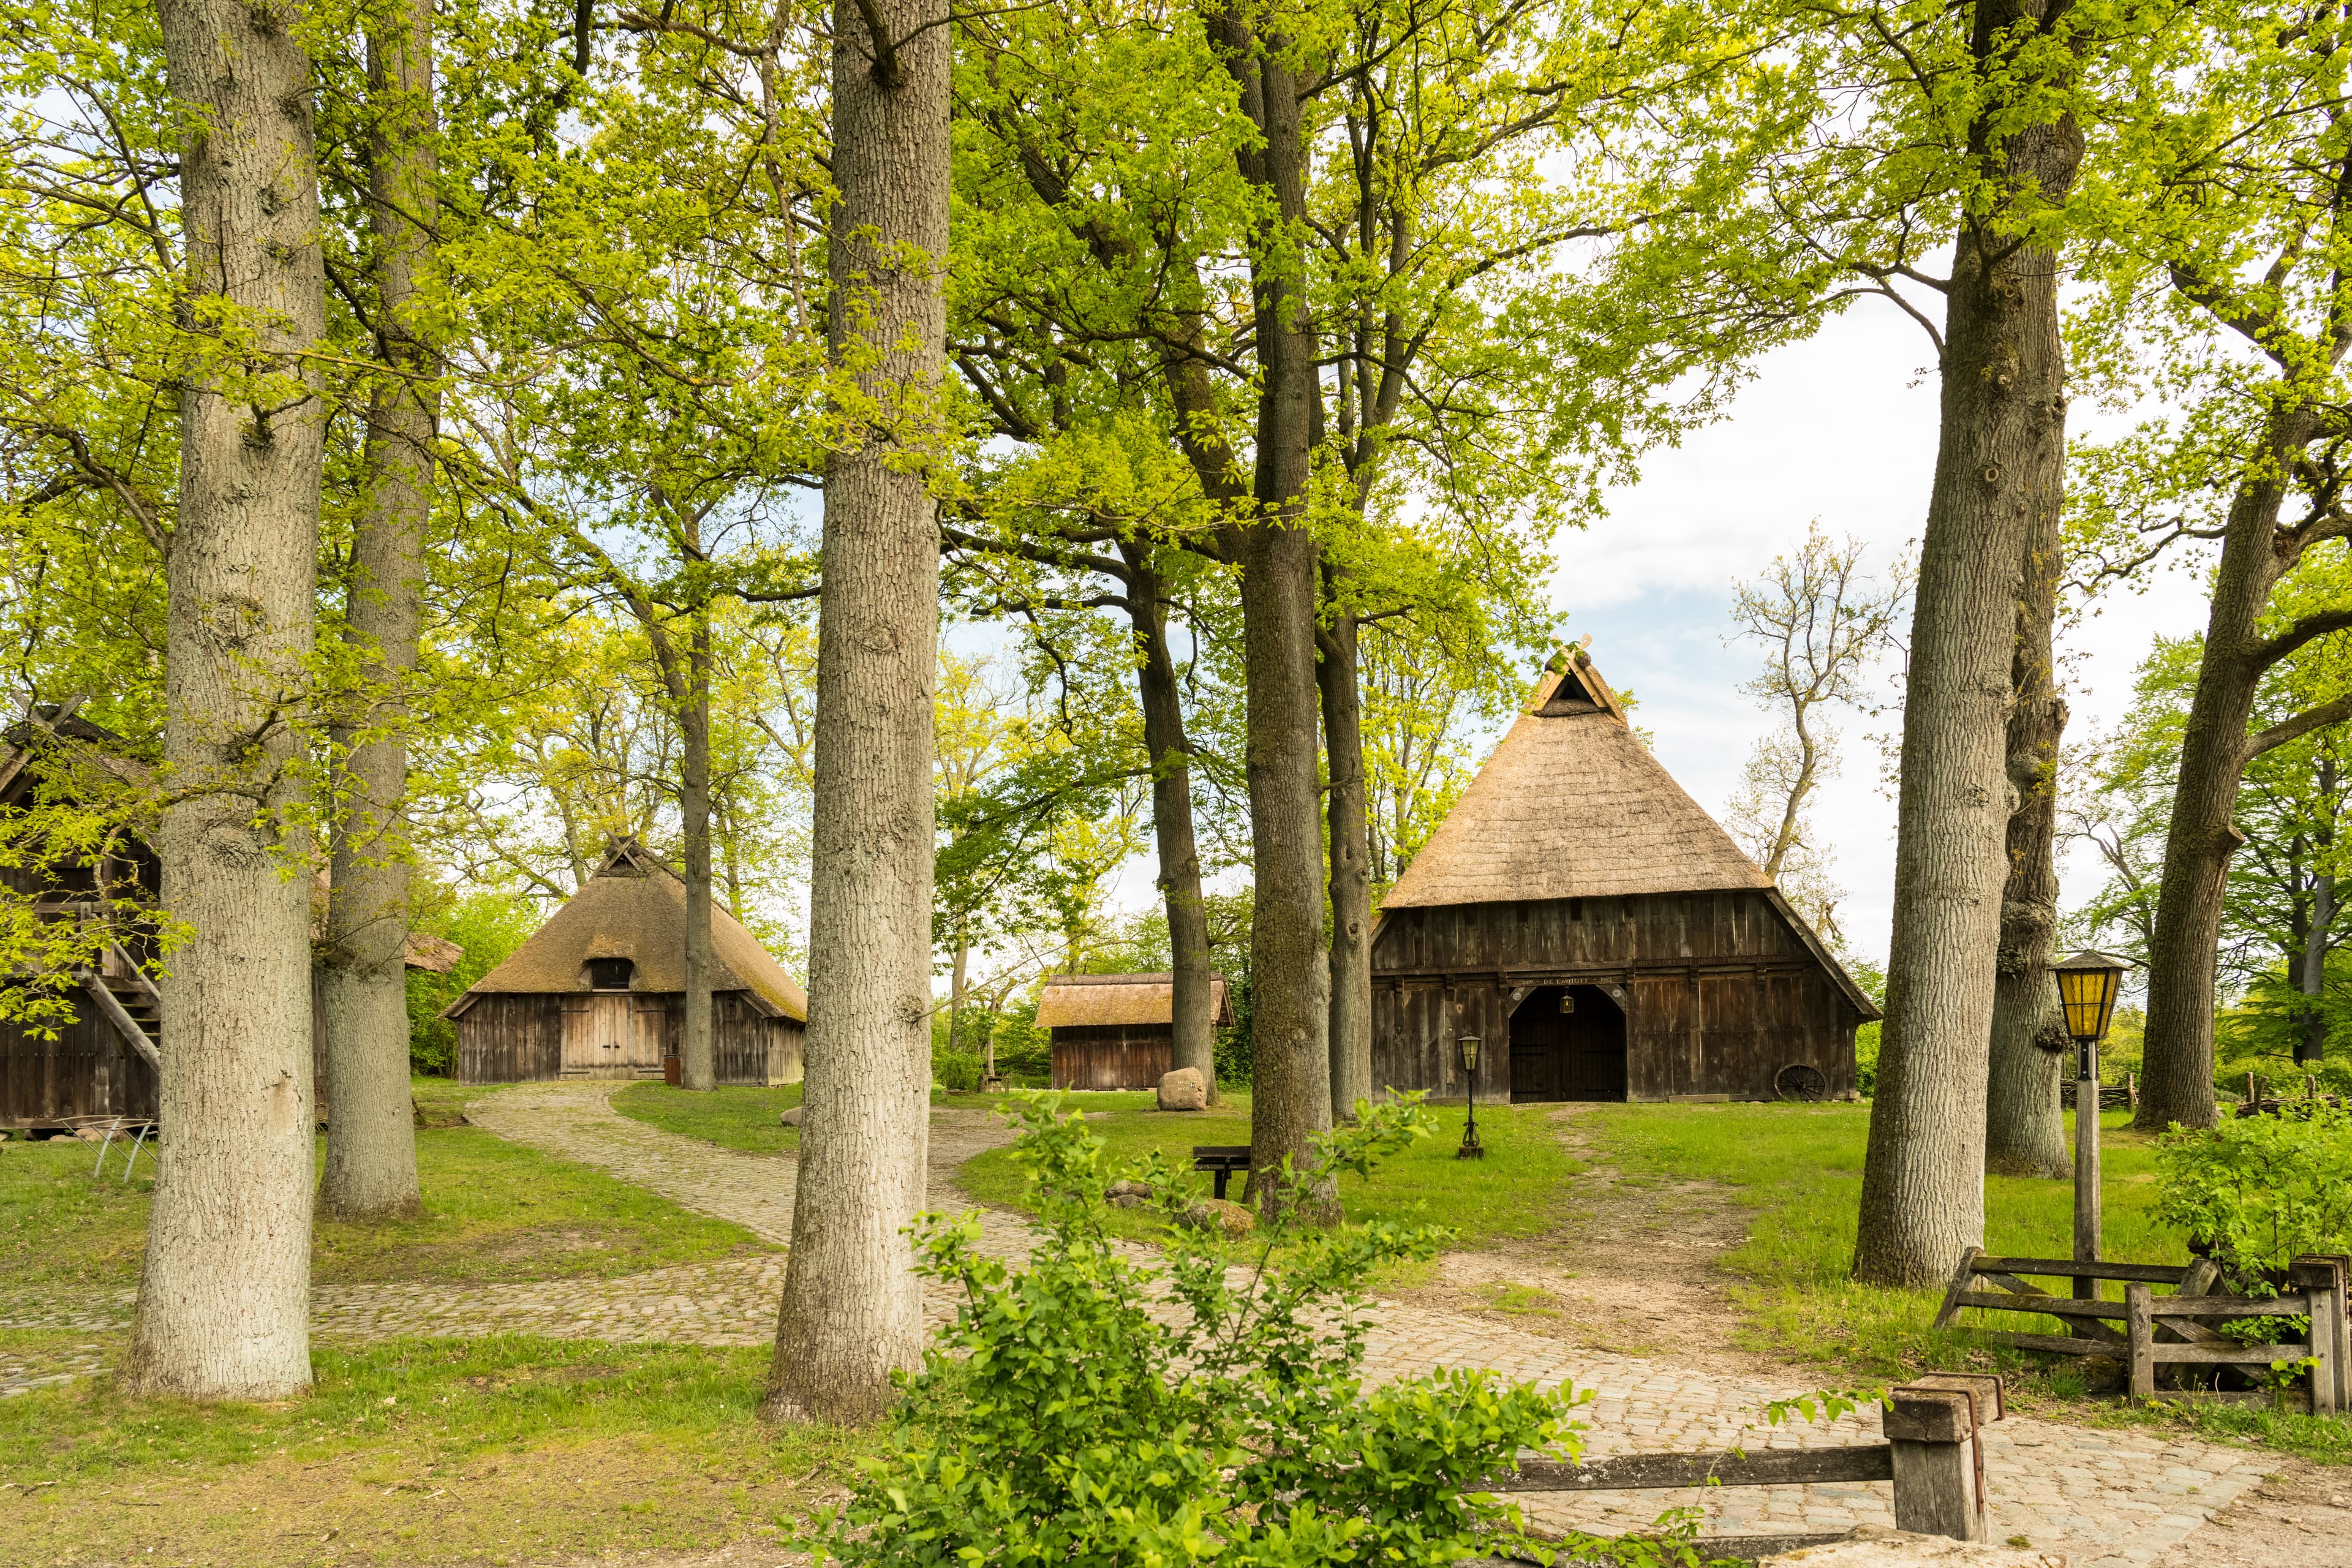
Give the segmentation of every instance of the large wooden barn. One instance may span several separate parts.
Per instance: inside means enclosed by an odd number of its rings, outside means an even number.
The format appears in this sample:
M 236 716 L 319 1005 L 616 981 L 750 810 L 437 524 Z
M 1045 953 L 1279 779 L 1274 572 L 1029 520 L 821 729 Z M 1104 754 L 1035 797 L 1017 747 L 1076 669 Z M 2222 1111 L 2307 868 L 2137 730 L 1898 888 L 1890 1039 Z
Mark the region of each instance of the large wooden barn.
M 1150 973 L 1050 975 L 1039 996 L 1035 1023 L 1050 1032 L 1053 1088 L 1087 1089 L 1136 1089 L 1155 1088 L 1171 1068 L 1172 1058 L 1172 973 Z M 1223 975 L 1212 975 L 1212 1022 L 1221 1027 L 1233 1022 L 1227 984 Z
M 1374 1081 L 1454 1098 L 1466 1089 L 1455 1042 L 1465 1035 L 1482 1039 L 1478 1093 L 1518 1101 L 1734 1100 L 1852 1095 L 1854 1029 L 1880 1013 L 1773 884 L 1654 758 L 1581 649 L 1565 650 L 1479 773 L 1385 899 L 1372 941 Z
M 585 886 L 507 960 L 443 1011 L 457 1027 L 460 1081 L 487 1083 L 565 1079 L 659 1078 L 680 1049 L 684 1008 L 686 886 L 679 875 L 630 838 L 615 845 Z M 808 1004 L 803 991 L 749 931 L 715 900 L 712 909 L 712 1018 L 718 1081 L 737 1086 L 799 1082 Z

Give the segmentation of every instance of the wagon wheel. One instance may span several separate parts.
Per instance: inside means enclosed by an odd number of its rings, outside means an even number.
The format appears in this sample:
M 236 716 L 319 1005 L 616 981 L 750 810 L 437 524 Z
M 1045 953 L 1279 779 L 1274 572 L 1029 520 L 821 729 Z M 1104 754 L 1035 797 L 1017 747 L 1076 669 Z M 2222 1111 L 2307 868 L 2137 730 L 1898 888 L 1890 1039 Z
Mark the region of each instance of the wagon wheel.
M 1828 1079 L 1821 1070 L 1811 1065 L 1799 1063 L 1785 1066 L 1775 1075 L 1774 1085 L 1777 1093 L 1784 1100 L 1811 1102 L 1820 1101 L 1826 1096 Z

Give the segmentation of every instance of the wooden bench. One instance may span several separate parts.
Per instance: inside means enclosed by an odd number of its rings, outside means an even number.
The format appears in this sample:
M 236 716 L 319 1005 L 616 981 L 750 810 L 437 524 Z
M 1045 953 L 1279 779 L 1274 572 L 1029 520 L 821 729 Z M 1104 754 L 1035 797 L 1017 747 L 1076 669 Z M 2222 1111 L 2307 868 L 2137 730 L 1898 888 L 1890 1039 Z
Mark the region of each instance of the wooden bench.
M 1486 1486 L 1497 1492 L 1594 1491 L 1892 1481 L 1896 1529 L 1974 1542 L 1989 1539 L 1988 1497 L 1984 1478 L 1981 1430 L 2006 1415 L 2001 1379 L 1989 1374 L 1933 1374 L 1888 1391 L 1881 1417 L 1885 1441 L 1832 1447 L 1693 1454 L 1629 1454 L 1572 1464 L 1524 1454 L 1512 1472 L 1487 1478 Z M 1843 1534 L 1703 1537 L 1700 1543 L 1709 1557 L 1757 1557 L 1843 1539 Z
M 1192 1151 L 1194 1170 L 1213 1173 L 1213 1195 L 1221 1201 L 1226 1197 L 1229 1178 L 1235 1172 L 1247 1173 L 1251 1167 L 1251 1151 L 1248 1145 L 1237 1146 L 1194 1146 Z
M 1975 1331 L 1993 1342 L 2049 1353 L 2114 1359 L 2126 1367 L 2126 1394 L 2135 1399 L 2214 1398 L 2207 1390 L 2158 1391 L 2157 1366 L 2271 1366 L 2273 1363 L 2312 1361 L 2312 1412 L 2333 1415 L 2352 1407 L 2352 1325 L 2347 1322 L 2347 1258 L 2317 1256 L 2300 1258 L 2291 1267 L 2288 1289 L 2274 1298 L 2215 1296 L 2220 1271 L 2209 1259 L 2180 1267 L 2000 1257 L 1972 1247 L 1957 1270 L 1934 1321 L 1935 1328 L 1951 1327 L 1961 1311 L 1969 1308 L 2055 1318 L 2069 1330 L 2064 1335 L 1985 1328 Z M 2216 1320 L 2307 1316 L 2312 1325 L 2305 1341 L 2246 1345 L 2209 1326 Z M 2025 1276 L 2073 1279 L 2077 1289 L 2072 1296 L 2056 1296 L 2029 1282 Z M 2101 1281 L 2119 1281 L 2126 1289 L 2121 1303 L 2093 1294 Z M 2171 1295 L 2155 1295 L 2158 1284 L 2174 1288 Z M 2267 1399 L 2263 1391 L 2247 1391 L 2246 1399 Z

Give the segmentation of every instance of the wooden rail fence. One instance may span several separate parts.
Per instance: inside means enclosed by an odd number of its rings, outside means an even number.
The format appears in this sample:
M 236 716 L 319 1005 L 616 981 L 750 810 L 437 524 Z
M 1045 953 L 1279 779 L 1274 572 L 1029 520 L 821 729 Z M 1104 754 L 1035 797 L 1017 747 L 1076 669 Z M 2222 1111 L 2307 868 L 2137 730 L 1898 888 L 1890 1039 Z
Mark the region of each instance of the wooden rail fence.
M 1629 1454 L 1572 1464 L 1524 1454 L 1514 1471 L 1487 1479 L 1493 1490 L 1509 1493 L 1651 1489 L 1892 1481 L 1896 1529 L 1979 1542 L 1990 1534 L 1981 1430 L 2006 1415 L 2000 1378 L 1983 1374 L 1935 1374 L 1888 1391 L 1881 1415 L 1885 1441 L 1822 1448 L 1688 1454 Z M 1750 1558 L 1843 1539 L 1833 1534 L 1702 1537 L 1702 1543 L 1712 1555 Z
M 1956 1273 L 1934 1325 L 1950 1327 L 1967 1308 L 2059 1319 L 2067 1333 L 1979 1329 L 1991 1342 L 2049 1353 L 2113 1359 L 2126 1369 L 2126 1393 L 2135 1399 L 2217 1398 L 2206 1390 L 2158 1390 L 2158 1367 L 2260 1367 L 2308 1363 L 2313 1413 L 2331 1415 L 2352 1409 L 2352 1321 L 2347 1321 L 2347 1276 L 2352 1260 L 2340 1256 L 2306 1256 L 2294 1260 L 2286 1288 L 2276 1298 L 2213 1295 L 2220 1272 L 2209 1259 L 2180 1267 L 1998 1257 L 1972 1248 Z M 2216 1331 L 2218 1321 L 2305 1317 L 2311 1325 L 2303 1340 L 2247 1344 Z M 2027 1276 L 2073 1279 L 2079 1294 L 2058 1296 L 2029 1282 Z M 2119 1281 L 2126 1289 L 2121 1302 L 2089 1296 L 2099 1281 Z M 2269 1394 L 2254 1389 L 2236 1396 L 2258 1400 Z M 2170 1295 L 2154 1294 L 2158 1284 L 2174 1288 Z

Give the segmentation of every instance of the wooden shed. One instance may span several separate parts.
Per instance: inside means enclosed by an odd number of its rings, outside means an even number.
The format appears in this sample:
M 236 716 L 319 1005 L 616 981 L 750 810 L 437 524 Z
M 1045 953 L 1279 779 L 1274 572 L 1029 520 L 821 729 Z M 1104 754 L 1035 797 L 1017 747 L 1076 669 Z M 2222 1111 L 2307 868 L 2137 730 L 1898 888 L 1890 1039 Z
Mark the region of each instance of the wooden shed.
M 1172 973 L 1052 974 L 1040 994 L 1035 1023 L 1050 1032 L 1053 1088 L 1099 1089 L 1152 1089 L 1171 1068 L 1172 1055 Z M 1212 1020 L 1218 1027 L 1232 1024 L 1229 987 L 1223 975 L 1212 975 Z
M 60 854 L 0 870 L 0 885 L 31 899 L 40 919 L 104 921 L 115 932 L 90 969 L 73 977 L 74 1016 L 49 1039 L 18 1025 L 0 1021 L 0 1128 L 64 1128 L 118 1116 L 140 1121 L 156 1117 L 163 1009 L 156 944 L 137 910 L 159 901 L 161 863 L 149 843 L 123 829 L 96 856 Z M 79 699 L 37 708 L 8 729 L 0 756 L 0 816 L 27 809 L 37 788 L 118 811 L 121 803 L 100 797 L 144 794 L 152 778 L 124 737 L 78 716 Z M 413 931 L 406 937 L 406 966 L 446 973 L 461 956 L 454 943 Z M 322 1121 L 326 1117 L 323 1009 L 318 969 L 313 970 L 314 1104 Z
M 506 961 L 443 1011 L 457 1026 L 460 1081 L 471 1084 L 563 1079 L 659 1078 L 680 1047 L 684 1009 L 686 888 L 683 879 L 633 838 L 616 843 L 586 885 Z M 751 932 L 714 900 L 712 911 L 712 1009 L 717 1076 L 721 1084 L 768 1085 L 800 1081 L 807 1010 L 806 994 Z
M 1765 1100 L 1785 1095 L 1851 1097 L 1854 1087 L 1853 1031 L 1880 1013 L 1775 886 L 1649 752 L 1582 649 L 1564 650 L 1499 745 L 1384 900 L 1372 941 L 1374 1080 L 1453 1098 L 1465 1092 L 1455 1041 L 1473 1034 L 1483 1041 L 1478 1092 L 1516 1101 Z

